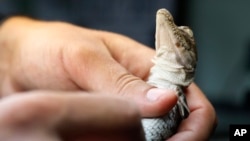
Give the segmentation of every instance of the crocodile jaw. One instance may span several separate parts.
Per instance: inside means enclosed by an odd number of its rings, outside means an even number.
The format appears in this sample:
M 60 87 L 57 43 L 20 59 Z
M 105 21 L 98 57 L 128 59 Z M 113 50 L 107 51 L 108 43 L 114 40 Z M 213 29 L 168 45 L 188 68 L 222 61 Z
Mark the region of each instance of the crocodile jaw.
M 161 9 L 157 11 L 156 22 L 156 32 L 155 36 L 156 40 L 155 44 L 158 57 L 162 55 L 166 56 L 168 57 L 165 57 L 167 64 L 170 67 L 174 70 L 183 70 L 187 73 L 191 73 L 190 75 L 193 73 L 196 66 L 197 59 L 196 52 L 196 48 L 193 36 L 192 30 L 185 26 L 181 26 L 179 27 L 175 25 L 172 15 L 165 9 Z M 160 50 L 164 48 L 164 51 Z

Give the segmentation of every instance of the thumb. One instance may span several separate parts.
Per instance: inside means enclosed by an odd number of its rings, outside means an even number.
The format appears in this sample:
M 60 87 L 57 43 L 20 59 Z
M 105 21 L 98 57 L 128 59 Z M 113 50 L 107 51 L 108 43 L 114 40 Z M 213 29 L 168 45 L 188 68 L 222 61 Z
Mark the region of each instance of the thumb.
M 138 105 L 140 112 L 143 117 L 153 117 L 165 114 L 175 105 L 177 101 L 177 97 L 173 91 L 162 89 L 155 88 L 151 86 L 138 77 L 135 76 L 130 73 L 122 66 L 109 55 L 100 51 L 99 52 L 93 50 L 87 53 L 85 52 L 78 51 L 77 54 L 72 56 L 78 58 L 71 58 L 68 60 L 74 60 L 69 63 L 65 63 L 66 69 L 74 83 L 84 90 L 90 92 L 95 92 L 105 94 L 109 94 L 120 95 L 132 100 Z
M 142 116 L 145 117 L 154 117 L 163 115 L 169 112 L 177 102 L 177 97 L 174 91 L 166 89 L 154 88 L 156 87 L 151 86 L 139 78 L 136 77 L 130 74 L 126 74 L 128 75 L 122 77 L 126 77 L 126 80 L 121 80 L 122 86 L 118 87 L 118 90 L 120 87 L 120 91 L 117 94 L 124 96 L 134 101 L 138 106 Z

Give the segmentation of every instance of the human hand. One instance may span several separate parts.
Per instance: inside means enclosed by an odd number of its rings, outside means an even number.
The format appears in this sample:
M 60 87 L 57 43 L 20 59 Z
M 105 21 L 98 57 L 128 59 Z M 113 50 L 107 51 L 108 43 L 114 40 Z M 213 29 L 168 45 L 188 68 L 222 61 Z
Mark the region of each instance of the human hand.
M 0 140 L 3 141 L 118 141 L 143 141 L 144 137 L 141 122 L 141 118 L 137 106 L 133 103 L 118 96 L 90 95 L 83 92 L 35 91 L 30 91 L 6 97 L 0 100 Z
M 149 61 L 154 55 L 154 51 L 126 37 L 116 34 L 77 27 L 72 25 L 58 22 L 42 22 L 25 19 L 12 19 L 9 23 L 4 25 L 6 30 L 1 31 L 10 42 L 16 44 L 8 45 L 12 47 L 12 61 L 9 68 L 11 68 L 7 76 L 4 80 L 2 94 L 37 89 L 66 90 L 83 90 L 88 93 L 114 95 L 121 95 L 136 102 L 142 116 L 152 117 L 166 113 L 172 108 L 176 101 L 176 97 L 171 91 L 154 89 L 143 81 L 147 78 L 149 69 L 153 64 Z M 181 138 L 183 134 L 186 140 L 199 139 L 207 139 L 210 134 L 215 121 L 215 113 L 212 106 L 200 91 L 191 85 L 188 89 L 189 91 L 194 90 L 195 92 L 187 95 L 188 102 L 190 106 L 191 112 L 190 116 L 181 124 L 179 132 L 170 139 L 176 139 Z M 198 134 L 201 130 L 199 125 L 197 125 L 197 118 L 200 118 L 200 121 L 204 121 L 202 129 L 202 134 Z M 155 95 L 160 95 L 155 101 L 147 98 Z M 195 132 L 184 132 L 190 129 Z M 11 37 L 6 35 L 11 33 Z M 184 135 L 189 134 L 188 138 Z M 2 38 L 0 32 L 0 39 Z M 190 101 L 196 101 L 191 103 Z
M 143 81 L 148 77 L 149 69 L 152 65 L 151 60 L 154 54 L 154 51 L 135 41 L 124 36 L 108 32 L 92 30 L 84 28 L 61 22 L 48 22 L 33 20 L 21 17 L 15 17 L 6 21 L 2 26 L 0 33 L 0 42 L 3 50 L 9 47 L 9 58 L 5 59 L 9 64 L 8 70 L 2 84 L 1 95 L 6 95 L 17 92 L 39 89 L 77 91 L 81 90 L 90 93 L 95 93 L 111 95 L 121 95 L 136 102 L 142 115 L 145 116 L 157 116 L 165 113 L 173 107 L 177 99 L 173 91 L 163 90 L 154 88 Z M 160 96 L 156 101 L 154 96 Z M 153 98 L 153 100 L 147 98 Z
M 181 140 L 190 141 L 204 141 L 209 140 L 210 137 L 217 125 L 217 119 L 215 111 L 213 107 L 204 94 L 197 86 L 194 82 L 187 88 L 186 92 L 186 96 L 188 104 L 190 110 L 190 114 L 187 119 L 183 120 L 180 125 L 176 134 L 171 137 L 168 141 L 177 141 Z
M 130 140 L 128 141 L 134 140 L 138 141 L 143 140 L 143 136 L 140 121 L 140 117 L 135 105 L 132 103 L 120 98 L 85 94 L 82 92 L 75 93 L 71 92 L 39 91 L 33 91 L 20 95 L 16 95 L 4 98 L 0 101 L 0 140 L 11 141 L 19 140 L 20 141 L 25 140 L 40 141 L 44 140 L 51 141 L 67 140 L 68 141 L 82 140 L 86 141 L 101 140 Z M 170 141 L 181 140 L 193 141 L 194 140 L 201 141 L 208 140 L 216 125 L 216 116 L 213 108 L 195 84 L 191 84 L 187 91 L 187 100 L 191 103 L 189 104 L 191 112 L 189 117 L 181 123 L 178 133 L 169 139 Z

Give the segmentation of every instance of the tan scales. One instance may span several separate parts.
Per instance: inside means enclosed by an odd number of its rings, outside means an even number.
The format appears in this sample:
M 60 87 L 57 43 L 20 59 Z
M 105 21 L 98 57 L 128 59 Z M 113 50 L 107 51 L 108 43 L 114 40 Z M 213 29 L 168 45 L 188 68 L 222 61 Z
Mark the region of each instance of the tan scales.
M 189 109 L 186 100 L 185 95 L 183 90 L 193 82 L 197 60 L 197 53 L 194 39 L 192 30 L 186 26 L 176 26 L 174 22 L 173 18 L 169 11 L 165 9 L 158 9 L 156 16 L 156 27 L 155 40 L 156 54 L 153 60 L 154 64 L 150 71 L 150 75 L 148 79 L 147 83 L 154 86 L 158 88 L 169 89 L 174 90 L 178 97 L 177 103 L 169 113 L 160 117 L 154 118 L 146 118 L 142 119 L 142 122 L 147 141 L 162 141 L 167 139 L 176 133 L 177 129 L 179 125 L 182 120 L 188 117 L 189 113 Z

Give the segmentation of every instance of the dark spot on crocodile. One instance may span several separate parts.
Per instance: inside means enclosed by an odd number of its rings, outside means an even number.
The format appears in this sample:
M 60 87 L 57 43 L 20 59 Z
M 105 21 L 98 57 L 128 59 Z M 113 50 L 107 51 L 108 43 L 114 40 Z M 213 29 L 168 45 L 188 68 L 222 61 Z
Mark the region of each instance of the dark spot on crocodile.
M 178 47 L 180 47 L 180 43 L 178 42 L 177 42 L 174 44 Z

